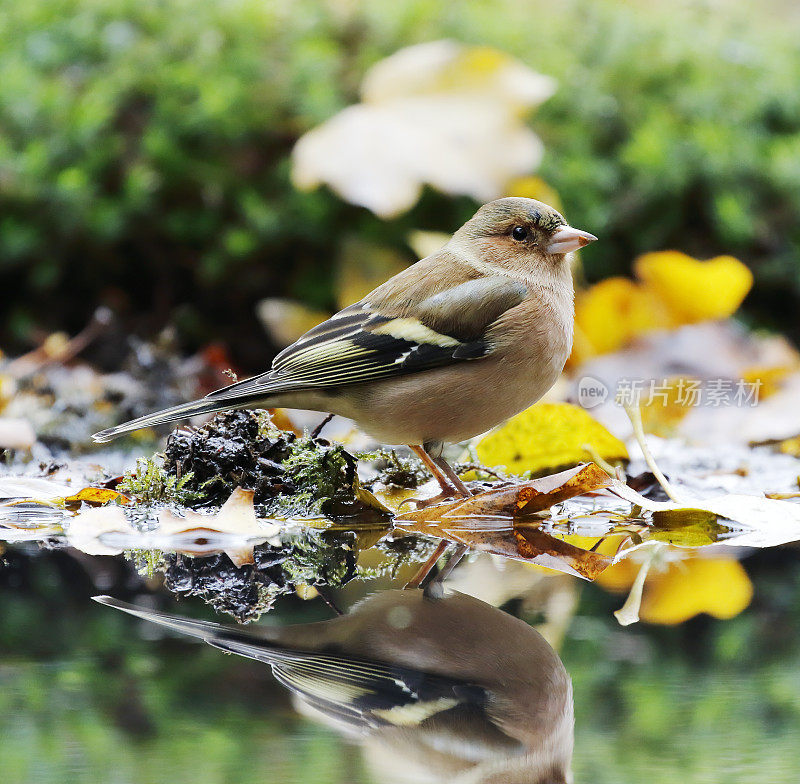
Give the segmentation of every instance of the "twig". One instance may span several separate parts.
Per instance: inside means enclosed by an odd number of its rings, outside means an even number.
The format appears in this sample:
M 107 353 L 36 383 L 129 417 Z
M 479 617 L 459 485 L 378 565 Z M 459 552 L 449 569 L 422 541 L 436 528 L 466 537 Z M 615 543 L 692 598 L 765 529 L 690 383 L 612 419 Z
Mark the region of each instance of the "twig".
M 602 457 L 594 446 L 588 443 L 582 444 L 582 449 L 588 453 L 594 463 L 613 478 L 618 478 L 616 469 Z
M 653 542 L 651 551 L 642 564 L 623 607 L 613 613 L 622 627 L 638 622 L 644 584 L 651 566 L 665 544 L 661 542 Z
M 329 422 L 334 418 L 334 414 L 328 414 L 314 429 L 311 433 L 311 438 L 315 439 L 319 437 L 322 431 Z
M 633 427 L 634 434 L 649 468 L 669 498 L 676 503 L 682 503 L 669 482 L 660 470 L 653 457 L 647 444 L 642 422 L 640 406 L 625 405 L 624 408 L 630 419 Z
M 321 590 L 319 586 L 314 586 L 317 592 L 320 597 L 331 610 L 333 610 L 336 615 L 341 616 L 345 613 L 338 607 L 332 598 L 328 595 L 326 591 Z
M 6 373 L 17 378 L 23 377 L 54 363 L 65 363 L 73 359 L 99 337 L 103 334 L 113 320 L 113 313 L 107 307 L 98 307 L 87 325 L 78 333 L 51 355 L 47 354 L 43 345 L 13 360 L 6 368 Z
M 460 464 L 459 462 L 458 467 L 460 469 L 459 473 L 463 474 L 469 471 L 474 471 L 486 474 L 502 481 L 508 481 L 508 477 L 504 476 L 498 472 L 477 463 Z

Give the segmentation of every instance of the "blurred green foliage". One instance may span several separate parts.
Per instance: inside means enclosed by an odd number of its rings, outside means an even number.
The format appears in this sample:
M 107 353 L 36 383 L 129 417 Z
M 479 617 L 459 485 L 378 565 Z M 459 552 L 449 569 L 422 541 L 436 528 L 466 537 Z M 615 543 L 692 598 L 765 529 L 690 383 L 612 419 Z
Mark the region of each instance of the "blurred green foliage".
M 410 43 L 444 37 L 496 46 L 559 80 L 560 91 L 530 120 L 547 145 L 541 174 L 560 194 L 571 221 L 603 237 L 584 253 L 590 279 L 626 271 L 637 252 L 673 247 L 702 256 L 733 253 L 755 268 L 758 285 L 747 306 L 763 321 L 798 331 L 795 314 L 800 300 L 800 51 L 795 43 L 800 14 L 791 4 L 773 0 L 758 8 L 734 2 L 648 2 L 501 0 L 362 2 L 290 0 L 4 0 L 0 16 L 0 280 L 8 303 L 0 318 L 0 345 L 16 348 L 33 338 L 32 327 L 79 329 L 100 300 L 118 309 L 131 327 L 147 333 L 174 321 L 189 348 L 218 336 L 233 344 L 243 367 L 263 365 L 266 352 L 252 307 L 263 296 L 287 295 L 324 308 L 334 304 L 331 284 L 338 248 L 352 234 L 407 252 L 405 237 L 410 228 L 452 230 L 475 209 L 473 203 L 427 192 L 415 210 L 397 221 L 383 222 L 366 211 L 344 204 L 330 192 L 298 193 L 289 182 L 289 153 L 299 135 L 357 99 L 360 78 L 372 63 Z

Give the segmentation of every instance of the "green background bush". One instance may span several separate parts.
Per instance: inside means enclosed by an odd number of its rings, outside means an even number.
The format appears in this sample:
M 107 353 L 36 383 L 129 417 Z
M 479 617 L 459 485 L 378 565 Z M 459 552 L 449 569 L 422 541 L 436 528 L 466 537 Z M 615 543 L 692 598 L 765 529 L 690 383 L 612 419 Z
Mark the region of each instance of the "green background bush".
M 248 0 L 5 0 L 0 11 L 0 274 L 6 305 L 0 313 L 0 345 L 14 351 L 35 338 L 35 328 L 79 330 L 98 302 L 111 303 L 131 327 L 145 334 L 175 322 L 188 350 L 216 337 L 235 343 L 234 356 L 244 367 L 261 365 L 269 351 L 252 310 L 262 296 L 291 296 L 318 307 L 333 306 L 332 274 L 340 245 L 354 233 L 409 254 L 404 238 L 411 228 L 453 230 L 476 205 L 428 192 L 413 211 L 390 223 L 343 202 L 330 192 L 298 193 L 289 182 L 289 154 L 298 136 L 357 99 L 360 78 L 372 63 L 410 43 L 446 37 L 499 47 L 559 81 L 559 90 L 530 120 L 547 147 L 540 173 L 559 193 L 570 221 L 602 236 L 583 256 L 590 280 L 625 272 L 638 252 L 674 247 L 704 257 L 731 252 L 752 266 L 758 282 L 746 308 L 758 321 L 800 334 L 796 316 L 800 298 L 800 54 L 796 42 L 800 13 L 778 0 L 752 8 L 743 3 L 541 2 L 466 0 L 445 3 L 373 0 L 364 3 Z

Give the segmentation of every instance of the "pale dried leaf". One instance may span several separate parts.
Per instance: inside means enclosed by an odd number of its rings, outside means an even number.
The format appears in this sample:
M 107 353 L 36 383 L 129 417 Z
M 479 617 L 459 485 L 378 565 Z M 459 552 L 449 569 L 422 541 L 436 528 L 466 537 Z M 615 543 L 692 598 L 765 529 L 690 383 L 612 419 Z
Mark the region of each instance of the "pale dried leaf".
M 122 508 L 112 505 L 84 510 L 68 520 L 66 528 L 66 536 L 69 544 L 79 550 L 90 555 L 117 555 L 122 553 L 125 548 L 117 543 L 116 536 L 114 544 L 106 544 L 101 540 L 109 535 L 117 535 L 123 537 L 135 536 L 136 532 L 131 527 L 126 518 Z
M 346 108 L 320 126 L 306 133 L 294 148 L 292 177 L 297 187 L 307 189 L 326 183 L 345 200 L 368 208 L 382 217 L 392 217 L 410 208 L 417 200 L 425 183 L 451 195 L 468 195 L 482 202 L 501 196 L 507 182 L 536 168 L 543 153 L 541 141 L 523 122 L 523 113 L 553 94 L 554 82 L 503 53 L 483 47 L 469 47 L 450 41 L 439 41 L 406 48 L 373 67 L 364 79 L 363 103 Z
M 235 565 L 240 566 L 253 561 L 253 546 L 277 537 L 281 527 L 278 522 L 259 522 L 255 515 L 252 490 L 237 488 L 216 514 L 207 515 L 188 510 L 183 517 L 166 508 L 159 514 L 159 527 L 156 533 L 161 541 L 171 546 L 163 549 L 174 549 L 190 554 L 207 554 L 210 547 L 223 551 L 229 556 Z

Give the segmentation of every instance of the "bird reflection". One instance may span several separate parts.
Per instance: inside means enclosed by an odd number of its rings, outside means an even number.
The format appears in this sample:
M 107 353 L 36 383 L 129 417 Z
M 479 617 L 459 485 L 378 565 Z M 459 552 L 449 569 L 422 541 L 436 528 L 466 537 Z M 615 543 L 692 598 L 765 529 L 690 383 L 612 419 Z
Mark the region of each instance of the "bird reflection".
M 204 640 L 217 648 L 268 663 L 277 679 L 294 693 L 299 709 L 359 741 L 375 780 L 383 784 L 456 782 L 460 784 L 554 784 L 571 781 L 570 766 L 573 744 L 573 710 L 571 681 L 560 659 L 543 637 L 526 623 L 472 597 L 457 593 L 434 597 L 412 590 L 387 590 L 358 603 L 348 614 L 332 620 L 281 628 L 228 626 L 176 617 L 99 596 L 96 600 L 147 620 Z

